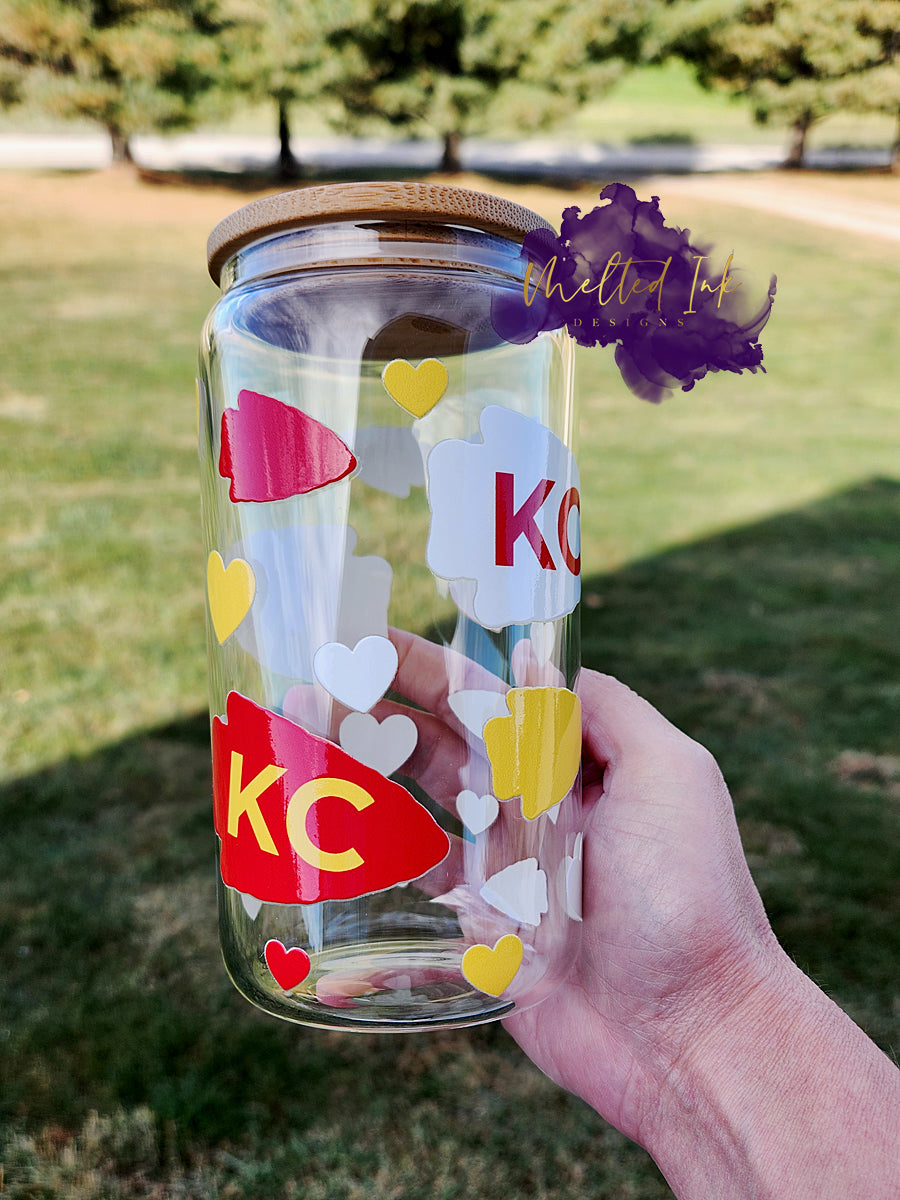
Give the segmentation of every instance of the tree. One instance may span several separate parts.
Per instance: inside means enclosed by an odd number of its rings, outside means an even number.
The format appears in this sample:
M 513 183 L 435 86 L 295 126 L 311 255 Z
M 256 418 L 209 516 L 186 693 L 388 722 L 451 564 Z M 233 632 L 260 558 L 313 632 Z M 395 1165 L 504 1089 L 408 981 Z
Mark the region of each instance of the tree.
M 243 93 L 255 100 L 272 101 L 275 107 L 279 140 L 279 175 L 284 180 L 300 177 L 302 170 L 291 149 L 290 115 L 292 104 L 319 101 L 328 85 L 336 81 L 338 61 L 327 41 L 329 30 L 343 17 L 342 0 L 225 0 L 223 11 L 228 19 L 228 28 L 222 40 L 227 66 L 223 81 L 226 88 Z
M 222 29 L 212 0 L 0 0 L 0 60 L 4 61 L 0 97 L 8 103 L 30 103 L 63 118 L 83 117 L 102 124 L 110 136 L 114 163 L 131 162 L 131 137 L 142 131 L 188 127 L 196 118 L 199 104 L 216 82 L 220 57 L 215 35 Z
M 836 90 L 840 105 L 847 110 L 866 113 L 877 112 L 893 117 L 897 121 L 891 164 L 893 171 L 900 171 L 900 10 L 900 3 L 888 3 L 878 12 L 881 27 L 873 32 L 881 39 L 884 50 L 884 58 L 882 62 L 860 73 L 847 76 Z
M 517 0 L 516 6 L 497 0 L 357 0 L 347 21 L 336 27 L 329 40 L 342 57 L 339 78 L 329 89 L 342 104 L 350 128 L 373 119 L 415 132 L 429 128 L 443 140 L 442 170 L 460 171 L 460 141 L 465 134 L 484 130 L 501 116 L 524 130 L 544 126 L 589 97 L 608 89 L 634 53 L 651 0 L 596 0 L 589 13 L 565 0 Z
M 720 87 L 751 100 L 757 121 L 780 120 L 790 123 L 791 137 L 785 166 L 798 167 L 803 163 L 808 132 L 814 124 L 843 107 L 871 110 L 883 104 L 900 108 L 900 85 L 893 60 L 900 23 L 900 0 L 731 0 L 669 0 L 658 24 L 658 54 L 676 53 L 695 67 L 699 82 L 707 88 Z

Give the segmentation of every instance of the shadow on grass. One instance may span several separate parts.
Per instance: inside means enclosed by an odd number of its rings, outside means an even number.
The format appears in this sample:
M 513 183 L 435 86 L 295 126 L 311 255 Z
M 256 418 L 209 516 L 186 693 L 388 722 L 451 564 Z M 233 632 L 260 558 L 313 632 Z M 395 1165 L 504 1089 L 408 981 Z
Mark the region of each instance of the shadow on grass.
M 388 181 L 419 181 L 429 173 L 428 169 L 388 166 L 381 169 L 369 166 L 361 167 L 308 166 L 296 177 L 282 178 L 274 161 L 270 168 L 237 171 L 219 170 L 212 168 L 186 168 L 167 170 L 136 167 L 137 174 L 141 182 L 152 186 L 195 189 L 207 188 L 251 194 L 268 190 L 289 190 L 329 183 Z
M 691 133 L 677 130 L 661 131 L 632 136 L 628 140 L 628 144 L 632 146 L 687 146 L 692 147 L 698 145 L 697 140 Z
M 254 195 L 260 192 L 293 190 L 325 184 L 361 182 L 418 182 L 439 181 L 446 184 L 470 187 L 474 175 L 499 185 L 543 186 L 564 191 L 578 191 L 588 187 L 596 188 L 607 181 L 605 173 L 576 166 L 548 166 L 539 160 L 530 161 L 520 160 L 507 166 L 498 163 L 493 167 L 466 168 L 458 173 L 443 174 L 437 159 L 432 166 L 403 167 L 389 164 L 381 168 L 370 164 L 357 166 L 311 165 L 304 167 L 299 176 L 281 179 L 275 163 L 270 168 L 236 171 L 220 170 L 213 168 L 184 168 L 168 170 L 136 167 L 141 183 L 158 187 L 226 190 L 242 195 Z M 649 162 L 643 169 L 630 164 L 623 177 L 628 180 L 657 176 L 660 171 L 659 163 Z M 667 174 L 691 174 L 694 167 L 689 163 L 678 168 L 670 167 Z M 699 159 L 702 147 L 686 147 L 690 155 Z
M 216 946 L 207 715 L 198 714 L 11 783 L 0 791 L 0 943 L 4 966 L 0 997 L 0 1121 L 74 1128 L 89 1111 L 148 1105 L 173 1152 L 224 1146 L 298 1147 L 291 1171 L 302 1174 L 303 1130 L 328 1128 L 363 1179 L 378 1156 L 358 1130 L 423 1127 L 460 1157 L 500 1153 L 507 1166 L 498 1184 L 509 1194 L 531 1195 L 536 1154 L 559 1176 L 559 1155 L 591 1164 L 597 1124 L 583 1108 L 540 1080 L 498 1028 L 390 1039 L 304 1031 L 259 1015 L 239 997 L 225 977 Z M 894 1004 L 900 947 L 900 762 L 895 744 L 900 715 L 900 483 L 877 479 L 808 506 L 584 581 L 584 663 L 619 675 L 717 753 L 732 786 L 748 854 L 779 935 L 796 958 L 886 1047 L 899 1036 Z M 621 1141 L 611 1151 L 617 1163 L 635 1155 L 643 1190 L 616 1195 L 669 1195 L 639 1150 Z M 606 1179 L 593 1166 L 570 1186 Z M 539 1132 L 526 1110 L 538 1101 L 543 1111 Z M 272 1180 L 258 1194 L 275 1196 Z

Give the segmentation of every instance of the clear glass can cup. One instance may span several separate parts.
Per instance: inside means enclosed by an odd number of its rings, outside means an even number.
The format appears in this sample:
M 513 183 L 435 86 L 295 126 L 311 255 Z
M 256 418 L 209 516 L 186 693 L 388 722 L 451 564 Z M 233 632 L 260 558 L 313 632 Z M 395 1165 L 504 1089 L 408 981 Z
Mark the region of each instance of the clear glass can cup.
M 307 1025 L 378 1031 L 416 1030 L 480 1024 L 541 1001 L 561 982 L 577 952 L 581 922 L 580 709 L 574 686 L 579 665 L 580 495 L 575 459 L 571 344 L 564 331 L 542 332 L 524 344 L 507 343 L 494 331 L 493 306 L 527 286 L 522 238 L 546 223 L 530 211 L 500 198 L 434 184 L 376 183 L 312 187 L 255 201 L 220 223 L 209 238 L 209 266 L 222 292 L 203 329 L 198 385 L 220 935 L 227 971 L 244 996 L 271 1014 Z

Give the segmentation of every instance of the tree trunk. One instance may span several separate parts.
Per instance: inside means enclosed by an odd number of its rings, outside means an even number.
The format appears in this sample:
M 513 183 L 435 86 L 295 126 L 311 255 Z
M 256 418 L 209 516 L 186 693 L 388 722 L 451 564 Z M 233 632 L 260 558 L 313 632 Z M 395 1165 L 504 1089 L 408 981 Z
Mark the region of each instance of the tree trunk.
M 279 179 L 283 181 L 295 180 L 301 176 L 301 167 L 291 148 L 290 139 L 291 135 L 290 131 L 288 103 L 284 100 L 277 100 L 279 149 L 278 168 Z
M 107 125 L 107 131 L 110 138 L 111 147 L 112 165 L 116 167 L 134 165 L 134 160 L 131 149 L 129 138 L 117 126 Z
M 787 158 L 784 163 L 784 167 L 790 169 L 800 169 L 804 164 L 807 135 L 814 121 L 813 114 L 807 110 L 796 119 L 791 128 L 791 133 Z
M 443 173 L 456 174 L 462 172 L 462 165 L 460 156 L 461 134 L 455 130 L 444 134 L 443 143 L 443 152 L 440 169 Z

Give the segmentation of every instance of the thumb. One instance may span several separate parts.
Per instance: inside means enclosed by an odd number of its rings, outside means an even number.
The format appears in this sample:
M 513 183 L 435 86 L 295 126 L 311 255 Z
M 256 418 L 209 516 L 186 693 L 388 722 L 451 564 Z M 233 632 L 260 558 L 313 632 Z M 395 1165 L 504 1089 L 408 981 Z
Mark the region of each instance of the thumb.
M 582 668 L 575 688 L 582 704 L 583 736 L 585 747 L 598 763 L 616 766 L 624 759 L 640 754 L 643 758 L 669 753 L 677 746 L 694 745 L 691 739 L 672 724 L 649 703 L 627 686 L 611 676 Z

